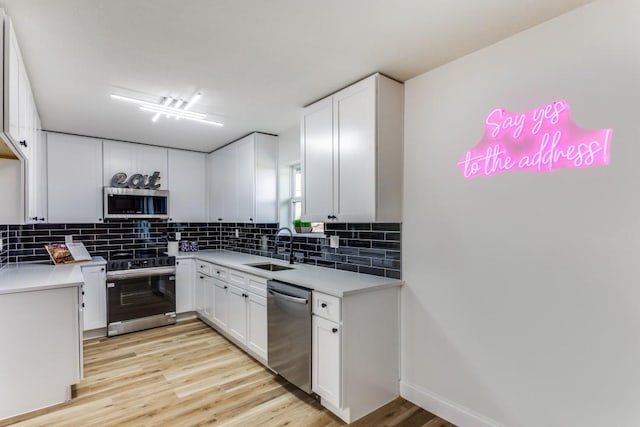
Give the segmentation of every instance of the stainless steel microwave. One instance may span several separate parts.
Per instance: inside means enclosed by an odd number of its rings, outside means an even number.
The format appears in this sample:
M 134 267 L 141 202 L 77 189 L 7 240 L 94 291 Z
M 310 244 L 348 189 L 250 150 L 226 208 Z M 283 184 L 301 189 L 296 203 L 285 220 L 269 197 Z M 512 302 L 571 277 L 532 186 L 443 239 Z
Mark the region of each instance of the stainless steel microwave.
M 104 187 L 104 218 L 134 218 L 147 219 L 151 218 L 162 219 L 169 219 L 169 190 L 157 190 L 137 189 L 113 187 Z

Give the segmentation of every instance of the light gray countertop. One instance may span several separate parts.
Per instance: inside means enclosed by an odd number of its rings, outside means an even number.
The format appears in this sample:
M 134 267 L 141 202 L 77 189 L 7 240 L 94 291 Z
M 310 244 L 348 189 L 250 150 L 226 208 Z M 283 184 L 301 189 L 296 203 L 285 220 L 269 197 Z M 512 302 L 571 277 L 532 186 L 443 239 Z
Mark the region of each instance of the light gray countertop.
M 305 264 L 297 264 L 291 265 L 284 261 L 271 258 L 246 254 L 238 252 L 219 250 L 204 250 L 195 252 L 179 252 L 176 256 L 177 260 L 192 258 L 216 264 L 248 273 L 264 278 L 277 280 L 305 287 L 338 297 L 385 288 L 400 286 L 404 283 L 400 280 L 350 272 Z M 246 265 L 255 263 L 270 263 L 292 267 L 292 270 L 288 270 L 273 272 L 260 269 Z
M 105 259 L 101 257 L 94 257 L 91 261 L 62 265 L 53 265 L 49 263 L 27 263 L 11 264 L 0 270 L 0 294 L 32 291 L 72 286 L 80 286 L 84 283 L 81 268 L 91 266 L 106 265 Z

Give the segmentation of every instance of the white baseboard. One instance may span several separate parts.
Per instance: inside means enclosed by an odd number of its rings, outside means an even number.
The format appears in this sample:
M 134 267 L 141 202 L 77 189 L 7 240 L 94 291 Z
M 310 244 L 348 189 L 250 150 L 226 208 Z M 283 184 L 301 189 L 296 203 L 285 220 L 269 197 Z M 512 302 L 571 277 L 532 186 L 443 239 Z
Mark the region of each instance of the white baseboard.
M 194 311 L 189 311 L 191 312 L 179 313 L 177 315 L 176 321 L 179 322 L 194 319 L 197 317 L 197 313 Z
M 400 384 L 400 393 L 401 397 L 450 422 L 460 427 L 503 427 L 503 425 L 495 421 L 458 404 L 450 401 L 437 394 L 425 389 L 420 386 L 401 381 Z
M 83 334 L 83 340 L 88 340 L 97 338 L 106 337 L 107 335 L 107 329 L 106 327 L 104 328 L 99 328 L 91 330 L 84 331 Z

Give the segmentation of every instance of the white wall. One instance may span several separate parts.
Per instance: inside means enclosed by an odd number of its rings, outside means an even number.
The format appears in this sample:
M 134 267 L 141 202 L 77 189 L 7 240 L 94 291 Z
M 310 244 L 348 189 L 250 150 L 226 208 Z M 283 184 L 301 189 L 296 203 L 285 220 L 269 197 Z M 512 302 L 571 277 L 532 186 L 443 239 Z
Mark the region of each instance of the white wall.
M 21 207 L 23 204 L 22 193 L 22 173 L 21 162 L 18 160 L 0 159 L 0 224 L 17 224 L 22 222 L 22 211 Z
M 281 226 L 292 228 L 292 224 L 288 221 L 289 217 L 290 181 L 290 167 L 295 164 L 300 163 L 300 127 L 297 125 L 280 133 L 279 138 L 278 164 L 279 172 L 278 184 L 279 198 L 278 208 L 279 214 L 279 221 Z
M 604 426 L 628 427 L 640 425 L 640 168 L 636 159 L 640 158 L 640 2 L 632 0 L 598 1 L 405 83 L 405 180 L 403 246 L 402 372 L 402 393 L 463 425 L 482 425 L 482 420 L 510 426 Z M 610 166 L 587 169 L 567 169 L 545 174 L 518 171 L 466 181 L 455 163 L 483 136 L 485 116 L 498 105 L 512 111 L 525 111 L 561 98 L 571 103 L 573 119 L 584 128 L 614 128 Z

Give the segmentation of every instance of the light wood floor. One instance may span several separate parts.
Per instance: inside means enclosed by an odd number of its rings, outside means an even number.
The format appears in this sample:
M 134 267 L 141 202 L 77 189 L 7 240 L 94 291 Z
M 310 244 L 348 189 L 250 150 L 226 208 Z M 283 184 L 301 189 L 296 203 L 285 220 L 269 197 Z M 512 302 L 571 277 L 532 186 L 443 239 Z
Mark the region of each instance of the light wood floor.
M 84 345 L 85 378 L 75 389 L 75 398 L 71 401 L 55 407 L 0 421 L 0 425 L 43 426 L 199 426 L 207 425 L 234 426 L 337 426 L 345 424 L 304 393 L 288 384 L 241 351 L 216 332 L 198 320 L 191 320 L 175 325 L 112 338 L 87 341 Z M 401 426 L 456 427 L 400 398 L 353 424 L 359 426 Z

